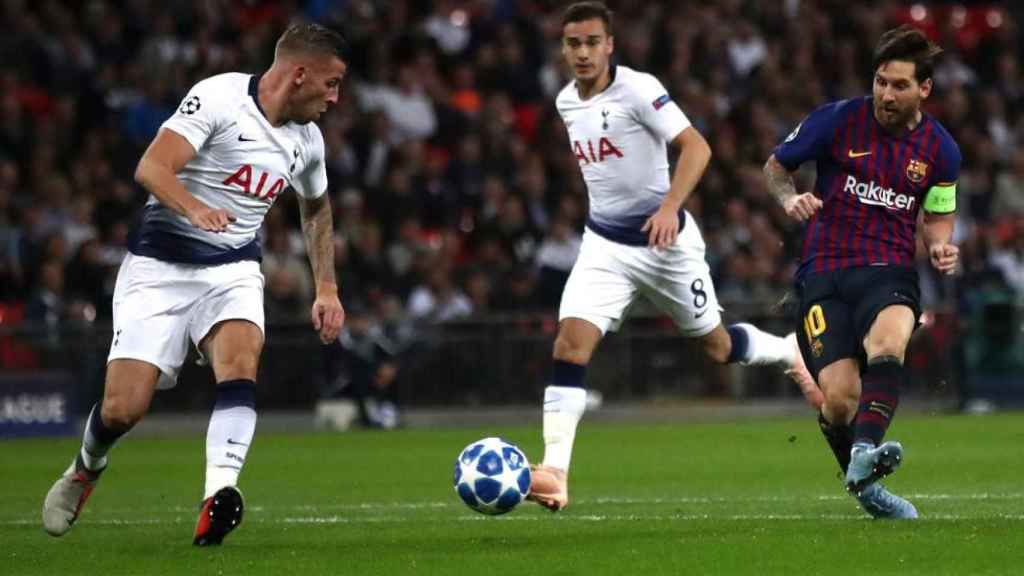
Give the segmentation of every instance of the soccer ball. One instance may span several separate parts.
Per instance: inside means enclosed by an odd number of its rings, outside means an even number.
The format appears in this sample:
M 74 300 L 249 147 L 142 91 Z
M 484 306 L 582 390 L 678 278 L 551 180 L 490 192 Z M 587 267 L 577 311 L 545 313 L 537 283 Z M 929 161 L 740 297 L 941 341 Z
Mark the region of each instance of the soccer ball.
M 512 510 L 528 495 L 531 484 L 529 464 L 522 450 L 514 445 L 496 437 L 490 437 L 473 442 L 460 452 L 454 467 L 454 488 L 459 497 L 472 509 L 485 514 L 494 515 L 503 514 Z

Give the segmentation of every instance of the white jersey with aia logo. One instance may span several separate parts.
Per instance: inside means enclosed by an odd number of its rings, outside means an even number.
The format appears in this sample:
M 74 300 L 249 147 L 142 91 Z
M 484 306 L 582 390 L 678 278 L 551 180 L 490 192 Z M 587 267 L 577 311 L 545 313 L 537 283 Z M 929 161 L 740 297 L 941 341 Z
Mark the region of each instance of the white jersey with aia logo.
M 264 279 L 260 269 L 260 242 L 256 235 L 271 204 L 290 187 L 306 199 L 320 197 L 326 190 L 323 138 L 316 124 L 271 126 L 257 101 L 258 76 L 230 73 L 208 78 L 195 85 L 163 127 L 184 137 L 197 153 L 176 175 L 187 191 L 209 206 L 226 210 L 236 217 L 221 234 L 196 229 L 187 219 L 150 198 L 130 242 L 129 252 L 119 270 L 113 300 L 114 335 L 108 359 L 137 359 L 156 366 L 160 372 L 159 388 L 173 386 L 191 344 L 199 345 L 215 325 L 226 320 L 245 320 L 264 330 L 263 289 Z
M 656 211 L 671 186 L 666 145 L 691 125 L 689 120 L 672 100 L 659 80 L 650 74 L 642 73 L 623 66 L 613 66 L 610 71 L 612 78 L 606 89 L 586 100 L 581 100 L 575 82 L 569 83 L 558 95 L 556 105 L 568 132 L 571 146 L 581 169 L 588 191 L 590 202 L 588 226 L 612 240 L 633 245 L 645 245 L 648 237 L 639 231 L 646 219 Z
M 306 199 L 319 197 L 326 189 L 323 136 L 315 123 L 302 125 L 290 123 L 275 128 L 267 120 L 257 101 L 258 76 L 236 73 L 227 73 L 208 78 L 195 85 L 163 127 L 184 137 L 197 152 L 177 175 L 187 190 L 208 206 L 226 210 L 237 218 L 222 233 L 202 231 L 191 225 L 186 218 L 164 207 L 152 196 L 147 203 L 140 228 L 131 247 L 133 253 L 175 262 L 206 264 L 259 258 L 258 245 L 253 243 L 266 213 L 277 198 L 290 188 Z
M 705 256 L 705 245 L 694 220 L 684 209 L 679 212 L 680 232 L 675 243 L 665 250 L 648 249 L 648 233 L 642 231 L 643 224 L 657 211 L 669 190 L 671 179 L 666 146 L 691 125 L 656 77 L 621 66 L 612 66 L 610 83 L 603 91 L 585 100 L 581 99 L 575 82 L 570 82 L 557 97 L 556 106 L 566 126 L 572 148 L 587 187 L 590 204 L 584 236 L 579 255 L 563 291 L 558 317 L 584 319 L 604 332 L 617 329 L 629 307 L 641 294 L 673 319 L 684 335 L 697 337 L 709 333 L 721 322 L 720 311 Z

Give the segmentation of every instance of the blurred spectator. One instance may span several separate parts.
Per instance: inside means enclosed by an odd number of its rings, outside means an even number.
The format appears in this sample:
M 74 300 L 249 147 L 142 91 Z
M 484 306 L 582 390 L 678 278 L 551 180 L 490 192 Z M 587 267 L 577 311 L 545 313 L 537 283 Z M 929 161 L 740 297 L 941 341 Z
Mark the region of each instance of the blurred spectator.
M 1011 236 L 1007 238 L 1004 245 L 994 250 L 991 256 L 991 263 L 994 268 L 1000 271 L 1008 286 L 1014 290 L 1018 295 L 1024 295 L 1024 232 L 1018 224 Z
M 427 271 L 426 281 L 415 288 L 409 296 L 408 313 L 413 320 L 425 324 L 436 324 L 469 316 L 473 311 L 471 302 L 461 290 L 454 284 L 449 266 L 443 262 L 435 261 Z
M 109 322 L 109 293 L 135 217 L 146 196 L 133 182 L 132 171 L 145 146 L 191 85 L 204 77 L 226 71 L 259 72 L 267 67 L 277 33 L 293 18 L 317 18 L 344 31 L 354 49 L 340 103 L 320 121 L 337 223 L 336 262 L 344 296 L 432 321 L 491 311 L 554 312 L 586 215 L 586 191 L 552 98 L 570 80 L 560 54 L 560 4 L 521 2 L 305 2 L 302 13 L 288 13 L 295 3 L 200 3 L 169 11 L 155 2 L 2 2 L 6 34 L 0 41 L 0 247 L 0 300 L 24 303 L 55 275 L 53 261 L 66 262 L 66 292 L 96 307 L 99 321 Z M 609 2 L 617 14 L 616 61 L 657 75 L 715 151 L 712 161 L 688 205 L 706 236 L 709 260 L 723 300 L 771 301 L 786 287 L 799 252 L 801 229 L 786 219 L 765 191 L 759 168 L 775 145 L 811 110 L 829 100 L 870 94 L 869 55 L 880 32 L 912 17 L 901 3 L 785 2 L 658 2 Z M 1016 290 L 1024 290 L 1017 221 L 1024 213 L 1024 81 L 1018 5 L 986 6 L 1000 14 L 967 31 L 951 25 L 951 10 L 941 2 L 930 7 L 928 29 L 944 47 L 927 107 L 953 134 L 963 152 L 958 237 L 964 239 L 964 274 L 954 289 L 935 283 L 937 299 L 964 292 L 968 280 L 983 272 L 1005 275 Z M 311 287 L 293 198 L 285 194 L 267 218 L 265 234 L 268 311 L 276 318 L 305 321 Z M 810 181 L 806 172 L 797 178 L 804 190 Z
M 308 307 L 312 302 L 314 293 L 308 262 L 291 252 L 286 232 L 278 230 L 267 234 L 263 255 L 262 270 L 266 280 L 266 311 L 268 320 L 272 322 L 296 322 L 306 317 Z
M 397 283 L 404 289 L 411 284 L 416 260 L 424 257 L 430 250 L 423 237 L 423 231 L 418 217 L 414 215 L 407 215 L 399 222 L 397 230 L 397 240 L 387 250 L 388 263 Z
M 465 291 L 474 315 L 481 316 L 491 312 L 491 303 L 493 288 L 490 277 L 481 269 L 475 268 L 468 272 L 464 283 L 466 288 Z
M 411 139 L 423 139 L 432 136 L 437 126 L 437 122 L 432 103 L 425 93 L 421 80 L 417 77 L 415 68 L 410 64 L 400 64 L 397 71 L 394 86 L 386 85 L 364 96 L 362 102 L 364 108 L 371 111 L 380 110 L 387 119 L 390 126 L 389 143 L 393 145 L 400 145 Z
M 564 218 L 558 218 L 553 223 L 548 234 L 541 244 L 537 253 L 536 262 L 538 269 L 538 295 L 540 305 L 549 308 L 556 308 L 560 303 L 562 290 L 579 253 L 582 240 L 581 236 L 573 230 L 570 222 Z
M 104 259 L 101 242 L 93 236 L 80 243 L 67 267 L 65 276 L 68 295 L 91 306 L 96 316 L 105 319 L 110 318 L 112 307 L 112 298 L 117 266 L 112 265 Z
M 517 264 L 509 268 L 501 282 L 501 288 L 495 301 L 494 308 L 499 311 L 510 312 L 527 312 L 537 309 L 537 275 L 535 270 L 531 265 L 523 264 Z
M 11 192 L 0 184 L 0 301 L 12 300 L 17 297 L 23 273 L 18 254 L 21 230 L 15 226 L 10 205 Z
M 330 398 L 350 398 L 357 406 L 360 423 L 365 427 L 392 429 L 400 424 L 396 386 L 399 369 L 396 347 L 387 337 L 371 311 L 361 303 L 350 303 L 346 304 L 347 317 L 345 325 L 337 341 L 324 349 L 328 367 L 330 384 L 326 396 Z
M 99 236 L 93 222 L 94 202 L 93 197 L 86 195 L 82 195 L 77 197 L 72 201 L 69 216 L 63 227 L 63 233 L 69 255 L 77 252 L 79 247 L 86 241 L 95 239 Z
M 1004 218 L 1020 217 L 1024 219 L 1024 148 L 1014 149 L 1011 159 L 1011 170 L 1002 172 L 996 177 L 995 194 L 992 205 L 992 213 Z
M 64 282 L 63 262 L 58 258 L 49 258 L 40 266 L 38 285 L 26 303 L 25 312 L 26 321 L 31 322 L 50 331 L 56 331 L 61 321 L 65 319 Z

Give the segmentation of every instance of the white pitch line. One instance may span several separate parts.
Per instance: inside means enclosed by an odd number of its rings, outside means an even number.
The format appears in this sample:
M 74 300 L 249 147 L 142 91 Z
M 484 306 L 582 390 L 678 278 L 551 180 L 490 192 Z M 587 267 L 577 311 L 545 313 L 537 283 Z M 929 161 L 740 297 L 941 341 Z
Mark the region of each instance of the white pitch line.
M 814 501 L 826 502 L 833 501 L 851 501 L 851 496 L 841 493 L 822 495 L 750 496 L 711 496 L 638 498 L 607 496 L 578 499 L 572 502 L 576 505 L 655 505 L 700 504 L 761 503 L 784 503 Z M 443 509 L 463 506 L 455 496 L 449 501 L 397 502 L 375 502 L 332 504 L 313 504 L 282 506 L 269 505 L 249 506 L 245 511 L 256 513 L 318 512 L 335 511 L 419 510 Z M 933 493 L 912 493 L 902 495 L 911 500 L 930 501 L 979 501 L 990 500 L 1007 501 L 1024 500 L 1024 493 L 979 493 L 955 494 Z M 165 512 L 191 514 L 197 511 L 196 507 L 179 505 L 155 509 L 124 508 L 104 509 L 103 513 L 116 514 L 161 513 Z
M 414 521 L 402 516 L 348 517 L 339 515 L 317 515 L 316 512 L 345 511 L 360 512 L 414 510 L 436 510 L 452 508 L 460 508 L 464 505 L 453 497 L 451 501 L 403 502 L 376 502 L 340 504 L 281 506 L 250 506 L 247 511 L 255 514 L 254 520 L 260 522 L 272 522 L 320 524 L 399 522 Z M 812 501 L 848 501 L 851 497 L 842 493 L 830 495 L 726 497 L 717 496 L 648 498 L 598 497 L 578 500 L 573 503 L 579 506 L 723 504 L 740 503 L 784 503 Z M 549 518 L 568 521 L 583 521 L 600 519 L 617 520 L 690 520 L 735 519 L 739 520 L 830 519 L 861 518 L 861 515 L 799 515 L 777 514 L 721 515 L 702 513 L 692 513 L 666 516 L 649 515 L 563 515 L 554 517 L 504 516 L 501 521 L 533 521 Z M 1024 500 L 1024 493 L 969 493 L 965 494 L 918 493 L 905 496 L 914 501 L 1009 501 Z M 84 524 L 115 525 L 147 525 L 163 523 L 193 523 L 195 518 L 177 516 L 172 519 L 143 518 L 137 519 L 109 519 L 83 520 Z M 189 506 L 173 506 L 159 509 L 104 509 L 104 515 L 128 514 L 132 515 L 170 513 L 192 515 L 196 509 Z M 940 514 L 929 514 L 926 518 L 944 520 L 986 519 L 1024 520 L 1024 514 L 1000 514 L 972 516 Z M 0 518 L 0 525 L 33 525 L 39 523 L 39 518 Z M 307 516 L 290 516 L 283 518 L 264 518 L 263 514 L 292 513 L 313 512 Z M 485 516 L 471 515 L 445 519 L 463 521 L 488 520 Z
M 496 517 L 480 515 L 463 515 L 436 521 L 449 522 L 578 522 L 584 523 L 665 521 L 674 522 L 703 521 L 750 521 L 869 520 L 865 514 L 734 514 L 721 516 L 710 514 L 632 515 L 588 515 L 535 516 L 511 515 Z M 251 521 L 262 524 L 329 525 L 402 523 L 417 522 L 416 520 L 400 516 L 366 517 L 331 516 L 302 516 L 279 518 L 258 518 Z M 79 523 L 87 525 L 110 525 L 123 526 L 169 524 L 191 524 L 195 520 L 191 518 L 176 517 L 172 519 L 110 519 L 88 520 Z M 926 515 L 917 521 L 952 521 L 987 520 L 1024 521 L 1024 514 L 1004 514 L 975 516 L 951 514 Z M 4 520 L 0 524 L 22 526 L 39 524 L 39 520 Z
M 693 497 L 636 498 L 620 497 L 601 497 L 577 500 L 576 504 L 601 504 L 620 505 L 637 504 L 641 505 L 660 504 L 708 504 L 746 502 L 763 502 L 770 503 L 793 502 L 801 502 L 809 500 L 822 501 L 844 501 L 850 499 L 848 494 L 812 495 L 731 497 L 719 497 L 715 496 Z M 939 501 L 1017 500 L 1024 500 L 1024 493 L 997 493 L 951 494 L 914 493 L 901 495 L 912 500 Z

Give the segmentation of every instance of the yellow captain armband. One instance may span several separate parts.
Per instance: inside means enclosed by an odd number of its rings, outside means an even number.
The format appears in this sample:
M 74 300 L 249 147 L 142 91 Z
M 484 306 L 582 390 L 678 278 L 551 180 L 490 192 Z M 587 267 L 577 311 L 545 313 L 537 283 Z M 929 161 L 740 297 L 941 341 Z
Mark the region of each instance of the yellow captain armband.
M 939 183 L 929 189 L 925 197 L 923 208 L 928 212 L 940 214 L 948 214 L 956 211 L 956 182 L 950 183 Z

